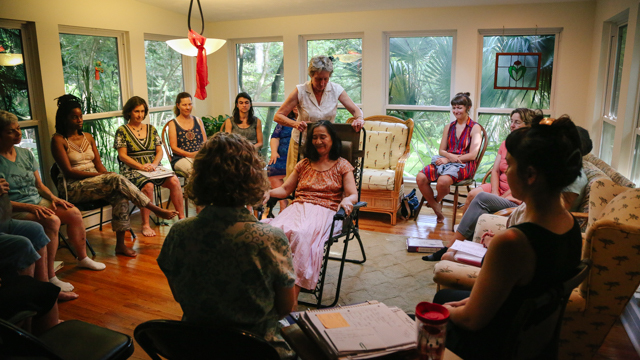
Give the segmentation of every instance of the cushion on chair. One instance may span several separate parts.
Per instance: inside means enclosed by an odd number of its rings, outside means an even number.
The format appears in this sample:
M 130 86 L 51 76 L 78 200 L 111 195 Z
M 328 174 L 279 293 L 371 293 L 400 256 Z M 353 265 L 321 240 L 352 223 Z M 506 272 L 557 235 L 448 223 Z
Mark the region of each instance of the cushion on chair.
M 370 169 L 366 168 L 363 170 L 362 185 L 362 190 L 394 190 L 395 180 L 395 170 L 386 170 Z
M 596 221 L 601 218 L 603 209 L 608 206 L 609 202 L 607 199 L 614 199 L 621 193 L 630 189 L 628 188 L 617 184 L 612 180 L 608 178 L 597 178 L 587 186 L 591 195 L 589 198 L 588 214 L 589 212 L 588 227 L 589 227 Z
M 96 325 L 77 320 L 69 320 L 55 326 L 40 336 L 39 339 L 63 359 L 70 360 L 90 360 L 128 358 L 120 355 L 133 353 L 133 343 L 131 337 L 121 333 Z
M 392 134 L 389 159 L 390 169 L 395 170 L 399 158 L 404 154 L 409 130 L 407 126 L 401 123 L 397 123 L 380 121 L 365 121 L 364 127 L 368 135 L 370 131 L 384 131 Z M 369 150 L 369 145 L 367 142 L 367 147 Z
M 481 268 L 474 266 L 446 260 L 442 260 L 434 266 L 434 282 L 446 288 L 461 289 L 468 290 L 472 288 L 477 278 Z
M 473 236 L 472 241 L 480 243 L 481 237 L 484 233 L 490 230 L 497 234 L 498 231 L 506 230 L 506 224 L 508 217 L 489 214 L 482 214 L 478 219 L 475 230 Z
M 365 167 L 371 169 L 389 169 L 389 155 L 391 147 L 391 140 L 392 136 L 390 132 L 378 131 L 367 131 L 366 135 L 367 139 L 364 164 Z

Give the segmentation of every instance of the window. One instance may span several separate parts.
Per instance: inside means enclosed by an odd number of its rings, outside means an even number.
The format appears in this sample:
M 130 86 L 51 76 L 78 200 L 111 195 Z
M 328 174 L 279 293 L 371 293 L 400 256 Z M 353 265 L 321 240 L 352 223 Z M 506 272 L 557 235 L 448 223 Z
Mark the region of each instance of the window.
M 124 123 L 122 116 L 123 102 L 129 98 L 130 90 L 121 84 L 129 84 L 123 32 L 107 30 L 86 29 L 64 26 L 60 26 L 59 34 L 63 68 L 65 91 L 80 98 L 83 104 L 84 122 L 83 129 L 93 135 L 103 163 L 107 170 L 117 172 L 119 168 L 117 160 L 117 152 L 113 147 L 113 141 L 116 129 Z
M 46 119 L 43 106 L 43 97 L 40 82 L 40 75 L 37 68 L 33 67 L 30 60 L 37 57 L 37 50 L 30 40 L 35 34 L 35 28 L 33 23 L 4 20 L 0 20 L 0 109 L 10 112 L 18 117 L 22 131 L 22 141 L 16 146 L 29 149 L 34 155 L 40 165 L 40 174 L 42 178 L 46 176 L 40 155 L 40 119 Z
M 157 130 L 159 135 L 162 136 L 162 130 L 166 123 L 176 117 L 172 110 L 175 104 L 175 100 L 177 95 L 185 90 L 183 71 L 183 59 L 182 55 L 169 47 L 165 41 L 171 38 L 159 35 L 145 34 L 145 55 L 148 99 L 149 103 L 149 121 Z M 170 167 L 168 157 L 165 153 L 160 165 Z
M 477 109 L 477 122 L 483 126 L 488 136 L 488 145 L 481 164 L 476 172 L 475 179 L 479 182 L 492 167 L 500 145 L 506 138 L 510 131 L 510 113 L 516 108 L 540 109 L 546 114 L 552 113 L 553 105 L 553 87 L 555 55 L 557 51 L 557 41 L 561 29 L 515 30 L 501 30 L 481 30 L 482 42 L 482 59 L 481 84 Z M 541 63 L 538 90 L 500 89 L 494 89 L 494 82 L 496 67 L 496 53 L 541 53 Z M 532 76 L 533 69 L 527 69 L 528 76 Z M 510 56 L 509 60 L 519 60 Z
M 234 102 L 236 93 L 245 92 L 251 96 L 255 116 L 261 120 L 263 136 L 263 146 L 261 152 L 265 159 L 270 155 L 269 140 L 275 125 L 273 118 L 277 110 L 285 99 L 284 88 L 284 70 L 283 43 L 279 41 L 258 42 L 236 43 L 236 75 L 237 83 L 236 92 L 230 101 Z M 232 102 L 231 106 L 232 110 L 234 106 Z
M 616 128 L 616 122 L 618 115 L 618 110 L 623 62 L 624 58 L 627 29 L 626 19 L 622 22 L 616 23 L 608 23 L 609 32 L 608 63 L 604 103 L 602 117 L 602 129 L 600 142 L 599 157 L 608 164 L 612 162 Z
M 362 97 L 362 67 L 363 63 L 362 44 L 362 39 L 360 36 L 352 37 L 348 35 L 344 38 L 323 39 L 312 37 L 306 37 L 306 52 L 305 71 L 301 74 L 303 82 L 308 80 L 308 75 L 306 70 L 309 62 L 312 57 L 320 55 L 333 56 L 334 71 L 331 77 L 331 81 L 341 85 L 355 104 L 361 107 Z M 346 119 L 336 116 L 336 122 L 348 119 L 352 115 L 345 110 L 348 115 Z
M 405 119 L 412 118 L 414 122 L 414 133 L 411 144 L 411 154 L 405 165 L 405 176 L 412 179 L 422 168 L 431 162 L 431 156 L 437 155 L 444 126 L 450 121 L 450 106 L 453 53 L 455 39 L 453 31 L 444 33 L 412 34 L 387 34 L 388 58 L 388 89 L 386 109 L 386 114 Z

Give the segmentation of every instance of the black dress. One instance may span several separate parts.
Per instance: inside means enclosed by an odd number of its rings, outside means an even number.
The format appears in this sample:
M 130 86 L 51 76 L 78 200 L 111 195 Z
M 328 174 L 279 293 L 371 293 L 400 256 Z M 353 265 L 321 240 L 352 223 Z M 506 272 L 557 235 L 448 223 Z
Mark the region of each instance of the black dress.
M 558 235 L 538 225 L 531 223 L 524 223 L 512 226 L 523 232 L 535 251 L 536 257 L 535 271 L 532 281 L 527 285 L 514 287 L 508 297 L 489 324 L 483 329 L 476 331 L 471 331 L 461 328 L 452 322 L 448 323 L 446 339 L 446 347 L 464 359 L 499 359 L 497 351 L 500 347 L 500 341 L 506 338 L 505 332 L 511 327 L 511 323 L 524 299 L 532 297 L 542 293 L 551 287 L 560 284 L 573 276 L 581 258 L 582 239 L 578 222 L 574 218 L 574 226 L 568 232 Z M 443 290 L 437 293 L 434 302 L 441 303 L 452 301 L 461 300 L 469 296 L 470 291 L 451 291 Z M 541 309 L 540 313 L 535 315 L 541 318 L 548 316 L 553 309 Z

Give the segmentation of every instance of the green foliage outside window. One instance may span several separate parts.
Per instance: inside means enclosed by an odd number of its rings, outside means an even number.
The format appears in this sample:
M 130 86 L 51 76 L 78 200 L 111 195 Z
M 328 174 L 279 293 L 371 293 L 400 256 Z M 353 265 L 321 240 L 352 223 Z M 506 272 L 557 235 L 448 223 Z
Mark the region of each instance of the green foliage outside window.
M 122 108 L 122 104 L 120 84 L 120 75 L 118 57 L 117 39 L 112 37 L 66 34 L 60 34 L 60 40 L 65 86 L 65 92 L 82 98 L 85 114 L 99 113 L 103 112 L 116 111 Z M 96 72 L 99 78 L 96 81 Z
M 121 117 L 108 118 L 88 121 L 84 121 L 83 126 L 83 131 L 92 134 L 95 140 L 97 148 L 103 164 L 108 171 L 119 173 L 119 168 L 117 156 L 118 155 L 117 150 L 113 148 L 116 129 L 125 123 L 124 119 Z
M 0 66 L 0 108 L 16 115 L 21 120 L 31 120 L 31 111 L 29 101 L 29 94 L 24 61 L 22 64 L 11 66 Z M 0 28 L 0 44 L 4 49 L 0 54 L 23 54 L 22 50 L 21 29 L 12 29 Z
M 181 54 L 170 48 L 165 42 L 161 41 L 145 40 L 145 54 L 147 81 L 148 98 L 150 108 L 171 105 L 175 103 L 176 95 L 184 91 L 182 67 L 182 58 Z
M 307 66 L 309 61 L 313 56 L 324 55 L 334 57 L 334 70 L 331 77 L 331 81 L 341 85 L 355 104 L 361 103 L 362 66 L 362 39 L 358 38 L 353 39 L 343 39 L 311 40 L 307 41 L 308 54 L 307 59 Z

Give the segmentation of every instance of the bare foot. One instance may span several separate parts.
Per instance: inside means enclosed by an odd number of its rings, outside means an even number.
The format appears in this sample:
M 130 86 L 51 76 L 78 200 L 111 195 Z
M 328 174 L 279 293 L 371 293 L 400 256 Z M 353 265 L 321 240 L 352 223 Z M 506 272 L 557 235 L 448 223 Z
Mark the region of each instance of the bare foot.
M 137 253 L 133 250 L 129 248 L 124 245 L 120 246 L 116 245 L 116 255 L 123 255 L 129 257 L 136 257 L 137 255 Z
M 79 295 L 73 292 L 60 292 L 58 296 L 58 301 L 69 301 L 77 299 L 79 296 Z
M 165 219 L 171 219 L 178 215 L 178 212 L 174 210 L 164 209 L 160 208 L 157 210 L 153 211 L 157 216 L 162 218 Z M 144 229 L 143 232 L 144 234 Z M 150 235 L 153 236 L 155 235 Z
M 437 223 L 443 223 L 445 218 L 443 213 L 442 212 L 442 205 L 438 203 L 433 207 L 432 208 L 437 217 Z
M 157 236 L 154 230 L 148 225 L 143 225 L 142 230 L 143 235 L 147 237 Z

